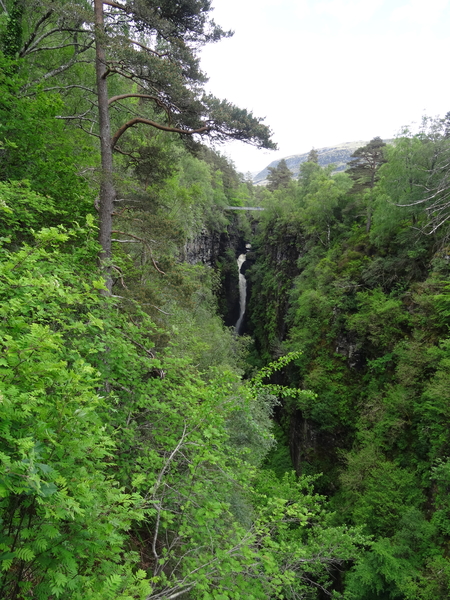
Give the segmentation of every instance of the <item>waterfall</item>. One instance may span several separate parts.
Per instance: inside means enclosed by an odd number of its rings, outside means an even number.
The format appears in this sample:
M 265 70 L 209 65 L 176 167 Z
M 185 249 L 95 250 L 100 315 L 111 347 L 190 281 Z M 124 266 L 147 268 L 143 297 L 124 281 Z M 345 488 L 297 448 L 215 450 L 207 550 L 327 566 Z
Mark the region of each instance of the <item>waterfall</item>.
M 246 280 L 245 276 L 241 272 L 241 268 L 246 259 L 246 254 L 244 253 L 239 256 L 237 260 L 238 271 L 239 273 L 239 291 L 240 311 L 240 315 L 238 320 L 235 326 L 235 331 L 236 335 L 239 335 L 241 329 L 246 307 Z

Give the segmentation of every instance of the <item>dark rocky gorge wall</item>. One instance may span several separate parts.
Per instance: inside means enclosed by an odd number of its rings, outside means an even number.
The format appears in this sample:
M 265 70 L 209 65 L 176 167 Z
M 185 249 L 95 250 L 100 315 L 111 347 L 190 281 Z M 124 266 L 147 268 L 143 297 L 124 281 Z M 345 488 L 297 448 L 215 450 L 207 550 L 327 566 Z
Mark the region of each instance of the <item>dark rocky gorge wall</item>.
M 254 236 L 246 236 L 233 221 L 224 232 L 210 231 L 204 228 L 197 237 L 185 244 L 183 260 L 191 265 L 204 264 L 214 269 L 220 275 L 220 284 L 217 291 L 219 310 L 225 325 L 229 327 L 236 327 L 240 314 L 239 279 L 238 257 L 245 253 L 246 258 L 241 267 L 241 273 L 246 277 L 246 309 L 239 331 L 239 335 L 248 334 L 253 336 L 258 354 L 264 354 L 267 348 L 271 348 L 271 358 L 277 358 L 277 350 L 287 333 L 286 315 L 288 308 L 288 298 L 289 288 L 286 284 L 291 283 L 294 277 L 298 274 L 297 261 L 300 255 L 298 239 L 285 238 L 285 243 L 274 245 L 267 241 L 254 248 L 255 242 Z M 288 429 L 286 438 L 293 467 L 298 474 L 302 473 L 304 463 L 308 463 L 320 454 L 320 447 L 328 442 L 322 439 L 314 424 L 305 419 L 301 411 L 297 410 L 288 416 L 283 406 L 279 406 L 275 413 L 275 418 L 279 423 L 283 422 Z M 258 268 L 272 270 L 280 275 L 280 284 L 270 291 L 261 288 L 261 277 L 254 273 Z M 267 328 L 268 320 L 263 318 L 260 322 L 260 310 L 266 310 L 270 305 L 275 309 L 275 340 L 271 337 Z M 284 377 L 279 373 L 275 375 L 277 380 Z M 281 380 L 277 383 L 287 383 Z
M 289 336 L 292 325 L 293 291 L 296 279 L 301 275 L 308 251 L 304 234 L 296 227 L 287 224 L 273 229 L 268 227 L 263 234 L 256 235 L 244 266 L 248 289 L 247 297 L 246 332 L 253 338 L 256 354 L 264 364 L 285 354 L 290 348 Z M 283 399 L 274 412 L 274 419 L 283 432 L 284 444 L 289 447 L 290 466 L 298 475 L 324 473 L 323 484 L 325 493 L 333 492 L 335 482 L 335 471 L 339 462 L 338 449 L 347 447 L 351 431 L 337 419 L 332 425 L 314 417 L 321 412 L 310 406 L 301 409 Z M 318 393 L 318 399 L 311 404 L 319 404 L 333 392 L 324 387 L 318 389 L 310 380 L 310 372 L 319 372 L 322 358 L 316 353 L 324 351 L 330 354 L 343 371 L 343 377 L 349 380 L 359 379 L 364 358 L 361 354 L 354 334 L 339 326 L 339 315 L 335 314 L 336 326 L 332 331 L 325 331 L 318 343 L 319 350 L 307 341 L 308 348 L 301 347 L 305 354 L 299 364 L 293 364 L 272 376 L 273 383 L 306 389 L 312 389 Z
M 253 338 L 257 355 L 265 362 L 278 358 L 283 352 L 281 346 L 288 336 L 288 315 L 290 295 L 294 279 L 301 273 L 297 263 L 304 249 L 304 241 L 299 233 L 286 232 L 281 240 L 259 239 L 256 234 L 250 236 L 239 229 L 236 222 L 232 222 L 224 232 L 202 230 L 199 236 L 185 245 L 184 260 L 190 264 L 204 264 L 214 269 L 220 278 L 217 294 L 220 313 L 226 326 L 235 327 L 240 315 L 238 256 L 245 254 L 246 258 L 241 267 L 241 273 L 246 277 L 246 310 L 239 331 L 239 335 L 248 334 Z M 311 472 L 312 465 L 323 471 L 329 470 L 329 465 L 336 462 L 335 449 L 346 443 L 342 438 L 343 432 L 335 430 L 323 430 L 321 426 L 301 410 L 291 408 L 283 403 L 276 410 L 274 416 L 276 422 L 283 428 L 290 455 L 291 467 L 299 474 Z M 355 349 L 355 341 L 342 332 L 336 340 L 335 351 L 345 358 L 351 370 L 357 369 L 361 360 Z M 303 385 L 297 374 L 290 372 L 274 373 L 274 382 L 286 385 Z
M 234 219 L 225 231 L 220 232 L 203 229 L 196 238 L 187 242 L 184 249 L 183 260 L 191 265 L 204 264 L 214 269 L 220 275 L 220 284 L 217 291 L 219 310 L 226 326 L 235 326 L 240 314 L 239 287 L 239 275 L 237 261 L 239 255 L 247 252 L 246 245 L 250 242 L 238 226 Z M 247 327 L 245 318 L 240 333 L 246 332 Z M 248 266 L 245 262 L 240 272 L 244 273 Z

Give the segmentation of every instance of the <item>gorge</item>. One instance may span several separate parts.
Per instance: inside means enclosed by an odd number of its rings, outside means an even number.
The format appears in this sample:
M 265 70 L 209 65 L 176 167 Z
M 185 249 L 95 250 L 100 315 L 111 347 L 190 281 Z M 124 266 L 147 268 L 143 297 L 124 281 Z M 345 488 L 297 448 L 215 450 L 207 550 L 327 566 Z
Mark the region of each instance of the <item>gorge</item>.
M 200 140 L 206 130 L 218 141 L 231 137 L 270 147 L 270 131 L 247 111 L 202 93 L 203 75 L 198 69 L 195 41 L 216 40 L 226 32 L 204 29 L 210 4 L 192 1 L 176 12 L 171 1 L 152 6 L 145 2 L 123 5 L 111 2 L 103 15 L 112 37 L 101 35 L 98 9 L 95 23 L 91 4 L 10 2 L 0 22 L 0 598 L 7 600 L 248 600 L 433 600 L 450 597 L 450 434 L 450 358 L 449 183 L 450 145 L 448 118 L 429 119 L 420 134 L 405 132 L 388 146 L 378 137 L 357 149 L 346 172 L 319 163 L 313 153 L 299 165 L 298 177 L 272 178 L 270 187 L 257 186 L 236 171 L 228 159 Z M 98 62 L 110 62 L 110 124 L 114 132 L 114 166 L 103 165 L 96 111 L 96 40 Z M 114 210 L 108 212 L 111 248 L 107 258 L 99 245 L 99 188 L 115 188 Z M 151 17 L 163 37 L 155 47 L 128 38 Z
M 245 275 L 242 272 L 242 266 L 246 259 L 246 254 L 240 254 L 237 260 L 238 273 L 239 279 L 239 317 L 236 323 L 235 328 L 236 335 L 240 334 L 245 313 L 246 307 L 246 302 L 247 288 Z

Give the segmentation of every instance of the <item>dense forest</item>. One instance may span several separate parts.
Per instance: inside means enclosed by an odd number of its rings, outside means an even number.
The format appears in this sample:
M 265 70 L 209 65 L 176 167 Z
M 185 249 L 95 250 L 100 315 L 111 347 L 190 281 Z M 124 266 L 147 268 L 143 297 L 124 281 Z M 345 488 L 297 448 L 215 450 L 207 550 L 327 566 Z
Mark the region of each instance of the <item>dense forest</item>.
M 274 147 L 269 127 L 247 110 L 205 94 L 197 49 L 229 35 L 211 20 L 209 0 L 126 1 L 0 0 L 0 598 L 7 600 L 274 600 L 433 600 L 450 596 L 449 323 L 450 119 L 425 119 L 419 134 L 406 131 L 388 146 L 378 137 L 356 151 L 345 173 L 320 165 L 313 149 L 294 180 L 284 161 L 270 170 L 267 187 L 252 186 L 211 143 L 233 138 L 264 148 Z M 242 336 L 233 329 L 238 315 L 237 258 L 251 244 L 244 265 L 248 295 Z M 264 211 L 231 211 L 230 206 L 264 207 Z

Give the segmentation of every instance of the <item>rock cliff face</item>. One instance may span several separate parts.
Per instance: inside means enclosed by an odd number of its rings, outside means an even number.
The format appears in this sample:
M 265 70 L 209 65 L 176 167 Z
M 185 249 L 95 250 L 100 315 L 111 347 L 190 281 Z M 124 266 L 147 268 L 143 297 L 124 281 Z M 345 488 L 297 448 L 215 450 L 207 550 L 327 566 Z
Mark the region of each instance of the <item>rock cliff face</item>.
M 215 267 L 223 246 L 222 234 L 215 231 L 208 231 L 207 229 L 203 229 L 195 239 L 188 241 L 185 245 L 182 259 L 183 261 L 193 265 L 198 264 L 204 264 L 211 267 Z
M 219 310 L 226 326 L 234 326 L 239 317 L 239 294 L 237 257 L 246 250 L 247 240 L 239 229 L 235 219 L 228 226 L 226 231 L 220 232 L 203 229 L 196 238 L 187 242 L 184 248 L 182 260 L 192 265 L 199 264 L 207 265 L 217 271 L 220 277 L 220 286 L 217 292 Z M 243 329 L 245 330 L 245 323 Z
M 267 362 L 277 358 L 286 352 L 288 347 L 282 344 L 289 338 L 290 316 L 295 300 L 292 296 L 294 281 L 302 272 L 305 254 L 308 250 L 307 241 L 297 227 L 288 223 L 266 228 L 255 244 L 251 254 L 253 259 L 248 265 L 247 272 L 250 289 L 248 304 L 249 333 L 253 336 L 258 354 Z M 299 474 L 326 473 L 321 483 L 325 493 L 330 492 L 335 484 L 334 476 L 339 462 L 338 448 L 347 448 L 349 432 L 344 425 L 329 426 L 315 420 L 310 406 L 302 410 L 283 400 L 276 411 L 275 418 L 286 434 L 293 469 Z M 331 362 L 335 361 L 342 365 L 343 376 L 358 379 L 365 362 L 355 333 L 340 326 L 341 318 L 337 307 L 334 315 L 335 321 L 329 325 L 317 345 L 308 349 L 301 364 L 277 373 L 273 383 L 309 389 L 312 385 L 306 379 L 316 370 L 319 385 L 324 385 L 320 377 L 326 377 L 321 361 L 323 357 L 322 350 L 327 346 L 326 357 Z M 323 398 L 318 396 L 317 403 L 323 402 Z
M 185 245 L 183 253 L 182 260 L 190 264 L 204 264 L 214 268 L 217 268 L 217 261 L 224 257 L 228 250 L 233 250 L 237 257 L 240 253 L 245 252 L 247 240 L 237 226 L 236 221 L 232 221 L 225 231 L 220 232 L 208 230 L 204 228 L 196 238 L 188 241 Z
M 289 296 L 294 278 L 299 274 L 297 263 L 304 244 L 302 234 L 287 227 L 281 232 L 267 231 L 265 238 L 256 245 L 252 254 L 253 259 L 248 265 L 248 279 L 249 283 L 248 308 L 249 331 L 253 335 L 257 349 L 264 358 L 271 359 L 278 357 L 281 343 L 286 338 L 287 330 L 287 314 L 289 306 Z

